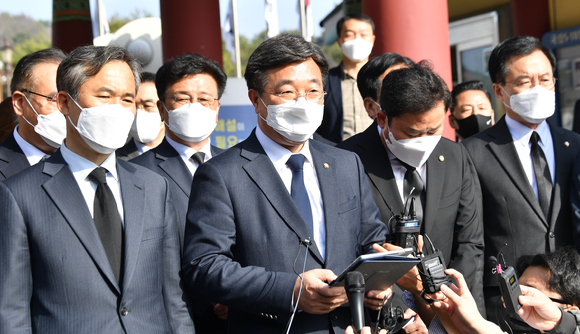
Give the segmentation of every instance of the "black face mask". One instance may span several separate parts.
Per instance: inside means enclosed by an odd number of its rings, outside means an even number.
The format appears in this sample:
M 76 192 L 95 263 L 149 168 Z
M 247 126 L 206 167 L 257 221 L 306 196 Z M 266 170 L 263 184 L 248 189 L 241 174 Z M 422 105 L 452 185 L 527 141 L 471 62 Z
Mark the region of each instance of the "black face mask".
M 459 127 L 457 131 L 459 135 L 465 139 L 482 131 L 492 126 L 491 121 L 491 116 L 486 116 L 473 114 L 468 117 L 464 119 L 458 119 L 454 117 Z

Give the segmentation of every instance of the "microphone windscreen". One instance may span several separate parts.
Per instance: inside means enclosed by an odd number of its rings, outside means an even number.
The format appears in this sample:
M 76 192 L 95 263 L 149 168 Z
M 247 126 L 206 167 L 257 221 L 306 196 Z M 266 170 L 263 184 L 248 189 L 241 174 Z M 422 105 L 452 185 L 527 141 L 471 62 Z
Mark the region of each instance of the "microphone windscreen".
M 358 271 L 352 271 L 347 273 L 345 280 L 345 288 L 348 290 L 353 289 L 364 288 L 365 284 L 365 282 L 364 277 L 362 273 Z

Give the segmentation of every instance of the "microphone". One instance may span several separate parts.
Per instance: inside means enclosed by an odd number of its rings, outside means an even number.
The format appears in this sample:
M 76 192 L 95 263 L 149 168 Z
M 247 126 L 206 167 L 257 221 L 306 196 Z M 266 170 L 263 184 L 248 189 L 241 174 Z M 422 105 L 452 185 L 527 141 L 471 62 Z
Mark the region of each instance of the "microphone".
M 364 326 L 364 311 L 363 306 L 364 302 L 365 284 L 364 277 L 362 273 L 358 271 L 352 271 L 347 273 L 345 280 L 345 285 L 346 291 L 350 306 L 353 326 L 355 330 L 355 333 L 359 334 Z

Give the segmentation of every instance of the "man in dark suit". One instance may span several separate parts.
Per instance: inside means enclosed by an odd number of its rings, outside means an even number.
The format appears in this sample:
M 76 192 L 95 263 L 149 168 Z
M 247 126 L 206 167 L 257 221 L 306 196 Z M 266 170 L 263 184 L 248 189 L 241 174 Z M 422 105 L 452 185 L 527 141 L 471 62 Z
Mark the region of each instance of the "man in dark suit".
M 442 79 L 428 68 L 428 64 L 404 65 L 402 69 L 394 70 L 395 60 L 385 61 L 395 56 L 388 54 L 374 57 L 361 71 L 359 86 L 365 96 L 371 92 L 373 100 L 380 96 L 380 108 L 373 103 L 368 106 L 378 109 L 375 123 L 364 132 L 349 139 L 338 146 L 359 154 L 371 186 L 373 197 L 379 208 L 383 222 L 392 230 L 394 226 L 393 215 L 404 215 L 406 202 L 409 195 L 408 183 L 417 188 L 413 193 L 421 226 L 421 233 L 428 235 L 437 249 L 441 250 L 447 265 L 462 272 L 473 294 L 483 310 L 482 282 L 481 278 L 483 267 L 483 231 L 480 218 L 476 209 L 477 195 L 468 163 L 468 154 L 462 146 L 441 137 L 446 112 L 451 100 L 449 91 Z M 420 303 L 421 283 L 405 287 Z M 381 87 L 375 79 L 387 71 L 391 72 L 385 76 Z M 413 185 L 410 173 L 420 179 L 420 184 Z M 369 90 L 368 86 L 375 87 Z
M 66 132 L 65 119 L 56 107 L 56 74 L 58 65 L 65 58 L 65 54 L 57 49 L 45 49 L 27 55 L 20 60 L 15 68 L 11 84 L 13 109 L 19 119 L 19 124 L 0 146 L 0 181 L 10 177 L 28 167 L 37 163 L 44 157 L 53 154 L 60 145 Z
M 359 71 L 368 61 L 375 39 L 374 31 L 375 27 L 374 23 L 368 15 L 358 13 L 345 16 L 337 22 L 337 41 L 342 50 L 343 60 L 340 65 L 330 70 L 324 88 L 326 92 L 323 121 L 316 132 L 324 138 L 333 142 L 339 143 L 353 135 L 364 131 L 373 121 L 365 111 L 363 100 L 357 88 L 357 75 Z
M 116 151 L 117 158 L 128 161 L 156 147 L 162 142 L 165 135 L 165 127 L 160 115 L 159 110 L 157 106 L 158 96 L 155 84 L 155 74 L 148 72 L 140 72 L 140 86 L 135 100 L 137 110 L 134 122 L 131 128 L 129 141 L 122 147 Z
M 488 65 L 495 95 L 506 107 L 506 115 L 491 128 L 467 139 L 462 143 L 470 155 L 478 174 L 482 192 L 485 241 L 485 258 L 496 256 L 501 250 L 508 265 L 514 265 L 517 257 L 554 251 L 557 247 L 574 244 L 570 202 L 570 177 L 575 158 L 580 148 L 580 135 L 548 124 L 544 121 L 554 113 L 555 101 L 553 70 L 555 66 L 555 56 L 534 37 L 513 37 L 499 44 L 492 52 Z M 490 264 L 485 261 L 484 290 L 488 318 L 495 319 L 495 307 L 501 307 L 496 279 Z
M 216 127 L 221 98 L 227 82 L 227 77 L 217 62 L 197 54 L 185 54 L 167 61 L 156 73 L 156 87 L 159 98 L 157 105 L 163 120 L 167 125 L 166 136 L 159 146 L 130 161 L 147 168 L 164 177 L 169 184 L 180 223 L 179 228 L 180 240 L 184 239 L 185 221 L 193 176 L 199 166 L 224 151 L 212 145 L 209 137 Z M 208 307 L 199 307 L 203 304 L 196 300 L 194 322 L 198 333 L 216 333 L 225 332 L 225 321 L 218 318 L 218 313 L 221 318 L 227 317 L 227 307 L 213 303 Z
M 60 149 L 48 159 L 0 183 L 0 265 L 0 333 L 192 333 L 194 329 L 185 301 L 186 297 L 180 286 L 180 243 L 178 239 L 177 223 L 167 182 L 160 176 L 144 168 L 116 159 L 113 151 L 124 144 L 135 114 L 134 98 L 139 84 L 137 61 L 124 48 L 85 46 L 72 51 L 59 67 L 57 77 L 59 110 L 68 118 L 66 139 Z
M 303 312 L 296 312 L 291 328 L 292 333 L 343 333 L 351 318 L 349 308 L 338 308 L 347 301 L 344 287 L 329 287 L 325 281 L 331 281 L 359 255 L 372 251 L 372 244 L 384 240 L 388 232 L 380 219 L 359 159 L 353 154 L 309 139 L 321 122 L 323 110 L 323 84 L 328 72 L 328 65 L 319 47 L 298 36 L 283 34 L 267 40 L 256 49 L 249 60 L 245 75 L 249 90 L 248 94 L 258 116 L 258 125 L 247 139 L 201 166 L 194 177 L 187 218 L 184 251 L 183 272 L 186 285 L 207 297 L 229 306 L 228 331 L 250 333 L 282 333 L 296 307 Z M 365 298 L 367 306 L 378 309 L 387 291 L 370 291 Z

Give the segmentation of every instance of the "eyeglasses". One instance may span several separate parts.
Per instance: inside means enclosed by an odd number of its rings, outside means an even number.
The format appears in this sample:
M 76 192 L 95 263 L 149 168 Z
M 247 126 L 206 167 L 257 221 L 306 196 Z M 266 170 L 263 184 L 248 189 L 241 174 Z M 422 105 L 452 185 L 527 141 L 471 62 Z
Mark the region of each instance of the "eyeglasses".
M 205 107 L 208 108 L 212 107 L 218 99 L 215 99 L 211 97 L 207 96 L 201 96 L 194 100 L 192 97 L 185 95 L 177 95 L 172 97 L 168 97 L 168 98 L 173 100 L 175 107 L 179 108 L 187 104 L 198 102 L 199 103 Z
M 314 89 L 302 94 L 296 91 L 292 90 L 288 90 L 278 93 L 265 92 L 278 98 L 278 104 L 281 104 L 293 101 L 297 102 L 298 98 L 304 96 L 307 101 L 316 102 L 318 103 L 327 93 L 327 92 L 320 90 L 316 90 Z
M 55 104 L 56 104 L 56 98 L 57 94 L 56 94 L 53 96 L 52 97 L 40 94 L 26 89 L 24 89 L 20 92 L 33 94 L 44 98 L 49 102 Z
M 553 302 L 565 305 L 572 305 L 574 304 L 567 301 L 561 299 L 549 297 L 549 299 Z
M 550 90 L 554 87 L 557 80 L 557 78 L 553 77 L 549 78 L 542 78 L 537 82 L 536 82 L 530 78 L 524 78 L 517 82 L 512 82 L 511 84 L 515 86 L 518 90 L 525 91 L 529 90 L 533 88 L 538 84 L 545 88 Z

